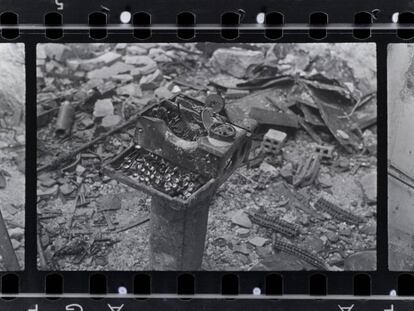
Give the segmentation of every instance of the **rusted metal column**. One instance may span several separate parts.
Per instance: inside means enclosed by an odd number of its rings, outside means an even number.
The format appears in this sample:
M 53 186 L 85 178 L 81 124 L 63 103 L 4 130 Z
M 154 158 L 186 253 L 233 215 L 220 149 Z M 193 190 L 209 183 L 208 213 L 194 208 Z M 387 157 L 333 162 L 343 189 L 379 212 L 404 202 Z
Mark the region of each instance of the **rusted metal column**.
M 210 184 L 195 198 L 189 202 L 182 203 L 172 200 L 167 197 L 153 196 L 152 201 L 150 224 L 150 261 L 151 269 L 156 270 L 185 270 L 187 271 L 200 270 L 203 257 L 206 237 L 209 207 L 217 188 L 215 184 Z
M 0 250 L 1 262 L 4 266 L 4 268 L 8 271 L 18 271 L 20 270 L 20 266 L 16 255 L 11 242 L 10 239 L 4 220 L 0 210 Z

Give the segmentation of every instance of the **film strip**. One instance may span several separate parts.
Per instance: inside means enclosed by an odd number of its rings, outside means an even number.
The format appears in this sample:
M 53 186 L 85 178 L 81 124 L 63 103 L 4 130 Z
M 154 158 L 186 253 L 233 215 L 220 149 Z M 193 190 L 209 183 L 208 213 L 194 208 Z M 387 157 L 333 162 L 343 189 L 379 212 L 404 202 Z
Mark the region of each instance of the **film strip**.
M 163 3 L 53 1 L 12 3 L 8 1 L 0 2 L 0 310 L 126 310 L 170 307 L 178 309 L 294 308 L 350 310 L 410 310 L 414 303 L 414 140 L 412 135 L 414 112 L 414 11 L 411 1 L 392 3 L 327 2 L 305 3 L 238 2 L 190 4 L 180 0 L 173 8 Z

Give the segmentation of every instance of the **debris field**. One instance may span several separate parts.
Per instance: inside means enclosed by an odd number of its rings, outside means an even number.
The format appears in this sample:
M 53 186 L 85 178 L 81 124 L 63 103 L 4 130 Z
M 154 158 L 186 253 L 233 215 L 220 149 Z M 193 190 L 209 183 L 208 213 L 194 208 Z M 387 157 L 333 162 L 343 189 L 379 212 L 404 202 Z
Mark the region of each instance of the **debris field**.
M 149 44 L 38 44 L 37 162 L 38 168 L 38 260 L 40 269 L 71 270 L 149 270 L 149 220 L 151 201 L 150 197 L 105 175 L 101 169 L 104 165 L 133 146 L 134 128 L 130 120 L 143 109 L 155 102 L 181 93 L 204 102 L 208 94 L 217 94 L 225 100 L 225 113 L 232 123 L 252 132 L 252 145 L 249 158 L 218 190 L 209 211 L 207 235 L 202 270 L 376 270 L 376 195 L 377 165 L 375 44 L 219 44 L 215 43 Z M 134 178 L 140 180 L 139 171 Z

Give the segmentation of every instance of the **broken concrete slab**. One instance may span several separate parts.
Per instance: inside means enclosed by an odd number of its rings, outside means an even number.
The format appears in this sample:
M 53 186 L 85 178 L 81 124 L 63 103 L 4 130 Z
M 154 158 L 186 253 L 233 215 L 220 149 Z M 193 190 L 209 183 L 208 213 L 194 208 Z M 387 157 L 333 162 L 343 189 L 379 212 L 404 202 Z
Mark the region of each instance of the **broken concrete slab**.
M 264 63 L 264 54 L 260 51 L 253 51 L 242 49 L 237 48 L 233 48 L 227 49 L 224 48 L 215 50 L 209 64 L 219 72 L 227 73 L 237 78 L 243 78 L 247 76 L 247 71 L 253 67 L 255 67 Z

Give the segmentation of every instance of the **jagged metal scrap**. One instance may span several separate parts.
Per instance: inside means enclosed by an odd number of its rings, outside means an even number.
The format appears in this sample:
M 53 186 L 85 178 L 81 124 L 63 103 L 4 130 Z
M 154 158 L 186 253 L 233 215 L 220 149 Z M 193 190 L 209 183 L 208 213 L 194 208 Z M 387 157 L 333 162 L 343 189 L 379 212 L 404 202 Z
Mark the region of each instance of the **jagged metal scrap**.
M 320 167 L 320 156 L 317 154 L 313 154 L 305 160 L 299 167 L 296 174 L 293 178 L 293 186 L 298 187 L 302 186 L 302 187 L 311 185 L 314 182 L 318 175 Z
M 349 93 L 341 87 L 327 84 L 316 81 L 303 80 L 307 86 L 315 102 L 318 106 L 321 117 L 332 134 L 343 147 L 347 151 L 350 153 L 361 150 L 362 146 L 362 137 L 357 132 L 353 130 L 354 118 L 350 113 L 355 103 L 355 101 Z
M 264 120 L 256 120 L 258 117 L 253 109 L 273 109 L 266 102 L 266 98 L 277 104 L 279 110 L 294 115 L 299 123 L 314 139 L 320 143 L 320 139 L 311 127 L 327 128 L 348 153 L 362 150 L 362 138 L 358 126 L 358 118 L 351 113 L 357 102 L 348 88 L 337 81 L 325 78 L 322 74 L 309 77 L 278 76 L 278 77 L 254 79 L 245 83 L 238 84 L 238 88 L 258 91 L 226 106 L 226 113 L 232 121 L 241 126 L 249 127 L 254 122 L 259 123 Z M 364 123 L 371 125 L 376 121 L 371 118 Z

